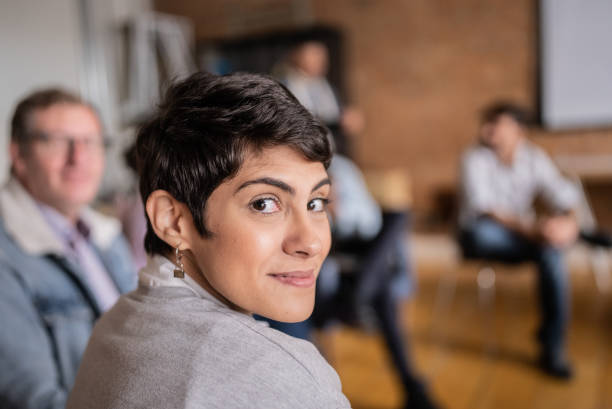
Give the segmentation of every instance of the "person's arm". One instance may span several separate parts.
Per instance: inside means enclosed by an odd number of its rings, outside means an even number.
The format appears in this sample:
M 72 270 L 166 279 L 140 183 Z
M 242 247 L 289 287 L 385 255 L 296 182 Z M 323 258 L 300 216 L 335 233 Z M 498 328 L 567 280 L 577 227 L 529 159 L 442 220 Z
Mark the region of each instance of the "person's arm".
M 557 247 L 566 247 L 576 240 L 579 230 L 577 211 L 580 201 L 580 193 L 576 184 L 565 178 L 544 151 L 537 148 L 534 152 L 535 175 L 539 189 L 545 200 L 549 204 L 553 211 L 551 215 L 544 218 L 539 222 L 539 230 L 542 240 Z
M 526 223 L 513 216 L 504 214 L 500 212 L 492 211 L 482 212 L 483 215 L 488 217 L 502 225 L 508 229 L 513 231 L 529 239 L 534 240 L 538 240 L 540 237 L 540 232 L 537 224 L 530 223 Z
M 537 231 L 534 225 L 528 224 L 512 215 L 503 213 L 497 208 L 495 194 L 493 187 L 496 181 L 492 180 L 490 164 L 480 150 L 476 149 L 467 152 L 463 155 L 461 163 L 461 175 L 463 202 L 463 206 L 474 216 L 485 216 L 490 218 L 507 228 L 529 238 L 533 239 L 537 235 Z
M 566 247 L 574 242 L 578 235 L 579 230 L 577 221 L 574 210 L 563 213 L 545 217 L 532 224 L 525 224 L 515 218 L 510 217 L 494 212 L 485 213 L 485 215 L 503 225 L 507 228 L 520 234 L 529 239 L 543 242 L 558 247 Z
M 361 171 L 351 160 L 341 155 L 336 155 L 327 171 L 332 179 L 333 199 L 333 219 L 335 230 L 339 238 L 343 238 L 356 235 L 363 239 L 370 239 L 377 235 L 382 225 L 382 211 L 369 192 Z
M 61 385 L 52 347 L 47 333 L 39 315 L 32 304 L 32 299 L 14 271 L 0 260 L 0 407 L 26 409 L 55 409 L 64 408 L 67 396 L 67 390 Z
M 539 230 L 543 241 L 556 247 L 560 248 L 569 246 L 577 239 L 579 232 L 579 228 L 574 210 L 564 213 L 544 218 L 540 223 Z
M 533 153 L 532 161 L 534 162 L 533 176 L 536 178 L 537 187 L 545 201 L 557 214 L 568 214 L 577 210 L 580 204 L 581 194 L 579 189 L 575 182 L 571 181 L 562 174 L 547 154 L 538 147 Z

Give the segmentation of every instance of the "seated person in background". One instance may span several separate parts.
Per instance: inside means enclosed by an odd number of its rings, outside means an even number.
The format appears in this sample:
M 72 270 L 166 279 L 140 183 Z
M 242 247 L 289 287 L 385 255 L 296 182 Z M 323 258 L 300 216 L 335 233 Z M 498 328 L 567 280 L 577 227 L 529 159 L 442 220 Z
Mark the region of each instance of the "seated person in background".
M 316 41 L 304 41 L 292 49 L 277 75 L 282 78 L 283 82 L 301 103 L 307 109 L 324 123 L 332 126 L 339 123 L 342 111 L 335 92 L 326 78 L 328 69 L 329 59 L 327 47 L 323 43 Z
M 383 212 L 368 191 L 362 173 L 354 162 L 344 154 L 350 151 L 350 140 L 364 128 L 364 122 L 361 113 L 354 108 L 342 109 L 326 77 L 328 66 L 328 51 L 324 44 L 314 41 L 306 41 L 293 49 L 283 70 L 284 76 L 281 80 L 305 107 L 316 117 L 328 125 L 333 134 L 332 138 L 337 149 L 328 171 L 332 182 L 332 205 L 330 209 L 333 235 L 332 251 L 322 270 L 317 291 L 317 299 L 312 320 L 297 324 L 270 323 L 273 327 L 297 337 L 309 338 L 311 323 L 319 327 L 331 316 L 337 314 L 336 309 L 342 308 L 341 315 L 348 320 L 364 318 L 363 312 L 372 311 L 376 317 L 407 397 L 408 406 L 412 408 L 431 408 L 436 407 L 411 365 L 407 346 L 407 337 L 403 336 L 398 313 L 399 298 L 408 295 L 410 288 L 405 236 L 408 211 Z M 340 253 L 356 255 L 359 267 L 351 270 L 353 277 L 349 296 L 338 293 L 345 290 L 338 286 L 342 267 L 337 268 Z
M 0 406 L 14 408 L 63 408 L 95 320 L 115 303 L 120 294 L 133 288 L 135 278 L 129 253 L 118 222 L 100 214 L 87 207 L 97 193 L 104 167 L 104 141 L 100 122 L 92 107 L 73 95 L 61 90 L 47 89 L 30 94 L 17 105 L 11 124 L 10 157 L 12 162 L 10 178 L 0 192 Z
M 311 113 L 328 127 L 334 136 L 336 151 L 349 157 L 350 138 L 361 131 L 364 126 L 364 120 L 360 109 L 342 104 L 327 78 L 329 62 L 328 48 L 321 42 L 312 40 L 302 42 L 293 48 L 285 59 L 278 64 L 275 74 L 279 79 Z
M 348 321 L 355 319 L 360 323 L 365 321 L 364 312 L 373 312 L 391 357 L 391 361 L 399 377 L 407 398 L 406 408 L 433 408 L 438 407 L 431 399 L 425 386 L 419 378 L 410 358 L 409 338 L 406 333 L 407 329 L 401 327 L 400 301 L 410 293 L 411 281 L 407 250 L 408 244 L 405 239 L 409 213 L 405 211 L 382 211 L 369 193 L 361 172 L 354 163 L 344 156 L 336 154 L 329 169 L 333 192 L 331 209 L 332 231 L 332 250 L 320 278 L 316 304 L 312 319 L 317 326 L 324 324 L 326 319 L 337 314 L 334 310 L 340 308 L 340 313 Z M 350 286 L 344 287 L 330 284 L 341 280 L 337 275 L 351 273 Z M 348 255 L 355 264 L 346 271 L 341 260 Z M 339 267 L 333 268 L 335 261 Z M 349 294 L 341 294 L 348 289 Z
M 549 157 L 539 148 L 526 139 L 528 121 L 527 114 L 520 108 L 510 103 L 499 103 L 487 108 L 483 113 L 478 144 L 466 152 L 462 159 L 461 177 L 462 201 L 460 212 L 460 242 L 465 256 L 510 262 L 532 261 L 537 263 L 539 291 L 542 317 L 541 324 L 537 334 L 541 349 L 540 364 L 544 371 L 553 376 L 566 379 L 572 377 L 572 370 L 565 355 L 565 343 L 570 305 L 568 273 L 563 259 L 563 250 L 575 241 L 578 231 L 575 209 L 579 199 L 579 193 L 573 184 L 562 176 Z M 537 219 L 533 206 L 536 198 L 541 196 L 553 211 L 545 217 Z
M 137 140 L 140 175 L 139 186 L 149 222 L 145 242 L 149 262 L 139 273 L 139 289 L 125 296 L 96 325 L 67 405 L 68 408 L 292 408 L 347 408 L 351 406 L 342 393 L 339 378 L 311 343 L 278 332 L 252 317 L 253 313 L 279 321 L 289 322 L 304 321 L 313 311 L 316 278 L 330 247 L 330 229 L 325 209 L 330 185 L 326 169 L 332 156 L 325 129 L 280 84 L 266 77 L 250 74 L 215 75 L 198 73 L 172 86 L 151 121 L 140 130 Z

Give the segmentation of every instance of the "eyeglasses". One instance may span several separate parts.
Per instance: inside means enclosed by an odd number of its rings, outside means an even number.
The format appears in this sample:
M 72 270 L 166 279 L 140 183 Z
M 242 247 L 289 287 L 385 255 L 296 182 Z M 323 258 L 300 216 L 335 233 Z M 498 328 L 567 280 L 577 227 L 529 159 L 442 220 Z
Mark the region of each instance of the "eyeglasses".
M 95 136 L 80 138 L 76 138 L 64 135 L 52 135 L 41 132 L 37 132 L 31 135 L 32 139 L 40 143 L 50 154 L 64 155 L 74 151 L 77 144 L 81 150 L 87 153 L 97 154 L 103 152 L 107 148 L 109 144 L 107 139 L 100 136 Z

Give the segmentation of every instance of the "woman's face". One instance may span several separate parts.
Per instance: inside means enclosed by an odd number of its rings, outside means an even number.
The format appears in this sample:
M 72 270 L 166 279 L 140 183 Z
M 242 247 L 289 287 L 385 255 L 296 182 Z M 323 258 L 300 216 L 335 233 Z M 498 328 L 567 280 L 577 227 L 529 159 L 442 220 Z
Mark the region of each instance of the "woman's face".
M 235 177 L 219 185 L 208 199 L 205 211 L 205 225 L 212 234 L 209 238 L 200 237 L 193 226 L 190 233 L 191 255 L 206 288 L 232 308 L 261 315 L 278 321 L 295 322 L 309 318 L 314 305 L 315 283 L 320 267 L 330 248 L 330 229 L 325 207 L 330 188 L 328 176 L 322 163 L 309 161 L 289 147 L 266 148 L 258 154 L 249 154 Z

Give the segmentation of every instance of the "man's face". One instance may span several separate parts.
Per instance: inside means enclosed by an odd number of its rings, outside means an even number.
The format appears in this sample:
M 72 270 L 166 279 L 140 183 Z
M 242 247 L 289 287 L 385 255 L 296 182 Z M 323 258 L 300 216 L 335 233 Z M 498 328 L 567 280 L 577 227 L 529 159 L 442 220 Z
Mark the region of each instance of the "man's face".
M 307 75 L 313 77 L 321 77 L 326 75 L 328 68 L 328 52 L 326 47 L 324 44 L 317 42 L 309 42 L 304 44 L 298 49 L 296 57 L 296 65 Z
M 512 155 L 518 143 L 524 135 L 524 131 L 520 124 L 510 116 L 505 114 L 502 114 L 493 122 L 483 124 L 481 128 L 480 138 L 482 143 L 494 150 L 499 156 L 503 156 Z
M 330 187 L 327 173 L 321 163 L 308 161 L 292 149 L 285 147 L 273 147 L 248 156 L 236 176 L 220 185 L 213 191 L 206 204 L 206 226 L 213 236 L 208 238 L 201 237 L 191 227 L 190 250 L 208 290 L 235 309 L 261 315 L 278 321 L 295 322 L 308 318 L 314 306 L 315 284 L 319 270 L 330 248 L 330 229 L 325 207 Z
M 61 103 L 33 112 L 30 126 L 32 137 L 23 147 L 12 142 L 11 153 L 14 171 L 17 177 L 32 196 L 37 200 L 56 209 L 69 218 L 76 218 L 81 208 L 93 200 L 98 190 L 104 170 L 104 150 L 101 126 L 95 113 L 87 106 L 65 103 Z

